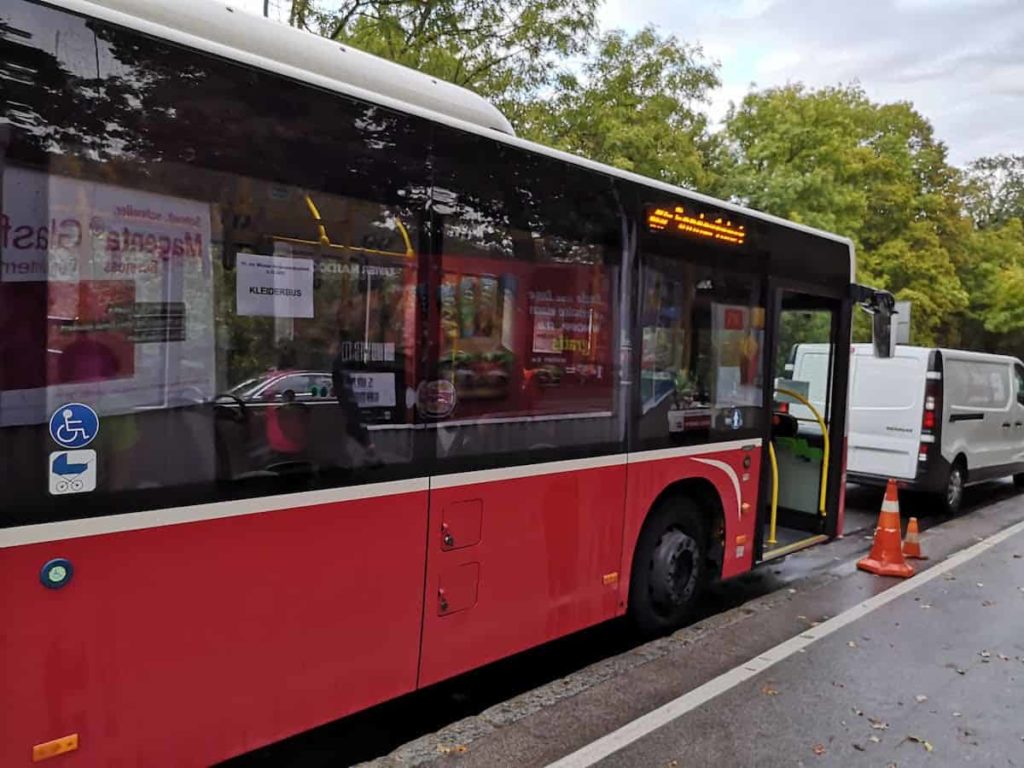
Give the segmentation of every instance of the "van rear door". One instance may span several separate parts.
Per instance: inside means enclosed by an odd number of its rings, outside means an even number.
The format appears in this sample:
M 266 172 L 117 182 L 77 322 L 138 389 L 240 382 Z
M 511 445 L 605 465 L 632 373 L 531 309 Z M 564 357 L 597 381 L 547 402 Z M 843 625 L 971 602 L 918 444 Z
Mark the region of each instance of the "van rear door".
M 916 477 L 920 442 L 928 355 L 901 356 L 897 347 L 897 357 L 883 359 L 858 349 L 852 360 L 850 415 L 848 433 L 848 472 L 909 480 Z

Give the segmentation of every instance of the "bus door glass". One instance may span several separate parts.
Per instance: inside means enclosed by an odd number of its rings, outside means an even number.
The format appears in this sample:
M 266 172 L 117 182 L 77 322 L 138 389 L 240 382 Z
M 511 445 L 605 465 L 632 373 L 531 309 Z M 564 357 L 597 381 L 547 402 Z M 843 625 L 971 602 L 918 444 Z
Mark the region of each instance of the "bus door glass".
M 827 518 L 826 488 L 830 462 L 842 460 L 830 450 L 829 429 L 832 421 L 835 345 L 838 303 L 824 298 L 784 291 L 779 298 L 772 359 L 774 412 L 770 452 L 774 454 L 772 478 L 767 497 L 769 507 L 764 541 L 766 558 L 774 551 L 812 542 L 825 531 Z

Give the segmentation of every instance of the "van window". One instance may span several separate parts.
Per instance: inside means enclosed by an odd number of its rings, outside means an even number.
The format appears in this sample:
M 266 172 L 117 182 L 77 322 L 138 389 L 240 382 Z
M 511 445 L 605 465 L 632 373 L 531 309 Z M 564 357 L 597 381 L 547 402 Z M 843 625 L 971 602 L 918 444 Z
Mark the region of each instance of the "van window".
M 954 360 L 948 362 L 946 368 L 946 385 L 945 390 L 952 406 L 971 408 L 1005 408 L 1010 396 L 1009 366 L 1001 363 L 971 362 Z
M 882 359 L 871 356 L 859 356 L 854 360 L 853 375 L 851 387 L 851 408 L 858 409 L 888 408 L 895 409 L 911 408 L 923 390 L 922 361 L 914 358 L 898 357 Z

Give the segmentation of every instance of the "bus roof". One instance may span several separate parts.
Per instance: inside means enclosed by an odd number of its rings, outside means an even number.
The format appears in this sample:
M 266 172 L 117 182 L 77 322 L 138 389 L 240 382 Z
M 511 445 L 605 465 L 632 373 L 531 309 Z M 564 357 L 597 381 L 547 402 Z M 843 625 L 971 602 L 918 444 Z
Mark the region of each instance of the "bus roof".
M 101 18 L 108 17 L 100 8 L 131 18 L 109 17 L 110 21 L 172 39 L 171 31 L 208 42 L 231 51 L 213 51 L 236 60 L 243 51 L 262 59 L 333 80 L 343 91 L 347 85 L 365 92 L 382 94 L 402 103 L 417 106 L 492 130 L 511 134 L 515 131 L 503 114 L 487 100 L 467 89 L 343 44 L 209 0 L 89 0 L 66 4 Z
M 492 138 L 589 169 L 746 215 L 760 220 L 848 245 L 850 257 L 850 280 L 854 281 L 855 257 L 851 239 L 797 223 L 515 137 L 511 124 L 493 104 L 467 89 L 338 43 L 210 0 L 102 0 L 63 0 L 62 5 L 72 10 L 148 34 L 381 105 Z

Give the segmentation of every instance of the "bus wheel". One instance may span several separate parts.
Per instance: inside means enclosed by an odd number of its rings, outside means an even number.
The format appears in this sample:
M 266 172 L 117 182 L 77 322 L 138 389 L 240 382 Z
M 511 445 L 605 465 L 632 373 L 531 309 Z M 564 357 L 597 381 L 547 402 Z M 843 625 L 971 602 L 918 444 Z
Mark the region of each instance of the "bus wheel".
M 707 572 L 707 537 L 703 520 L 694 500 L 676 497 L 665 500 L 651 514 L 645 523 L 637 542 L 632 569 L 629 601 L 631 618 L 639 631 L 646 635 L 657 635 L 684 625 L 691 617 L 703 590 Z

